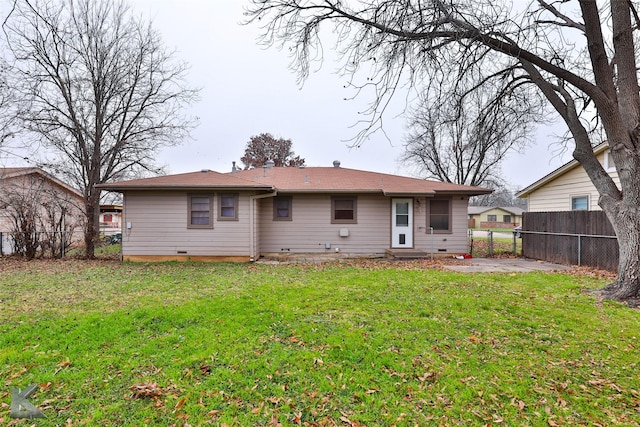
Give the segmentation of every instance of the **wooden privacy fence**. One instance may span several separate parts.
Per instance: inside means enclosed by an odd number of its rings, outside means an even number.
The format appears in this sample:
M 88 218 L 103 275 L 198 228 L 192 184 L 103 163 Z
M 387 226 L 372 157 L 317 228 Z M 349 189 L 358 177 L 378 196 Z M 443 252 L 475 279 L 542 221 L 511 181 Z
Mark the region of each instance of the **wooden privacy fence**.
M 603 211 L 568 211 L 566 212 L 525 212 L 523 216 L 522 231 L 522 252 L 525 257 L 543 260 L 566 265 L 580 265 L 609 270 L 616 271 L 618 267 L 618 243 L 612 226 Z

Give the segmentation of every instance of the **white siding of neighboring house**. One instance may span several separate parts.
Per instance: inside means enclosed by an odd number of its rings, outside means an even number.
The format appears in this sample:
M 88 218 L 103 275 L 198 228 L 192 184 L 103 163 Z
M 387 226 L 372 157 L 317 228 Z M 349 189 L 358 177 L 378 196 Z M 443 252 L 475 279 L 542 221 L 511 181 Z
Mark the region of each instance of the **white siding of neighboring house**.
M 556 211 L 568 211 L 572 210 L 572 197 L 588 196 L 589 202 L 589 210 L 601 210 L 598 204 L 598 193 L 588 177 L 585 171 L 581 166 L 578 166 L 561 175 L 537 189 L 531 192 L 528 197 L 529 211 L 533 212 Z M 617 172 L 613 168 L 609 166 L 605 160 L 606 153 L 602 153 L 597 157 L 601 163 L 610 174 L 619 187 L 619 183 Z
M 238 203 L 238 221 L 219 221 L 216 214 L 218 207 L 218 194 L 214 192 L 214 229 L 187 229 L 188 213 L 188 192 L 155 192 L 151 191 L 135 192 L 125 193 L 125 225 L 131 224 L 131 228 L 124 227 L 122 253 L 125 259 L 129 256 L 211 256 L 233 256 L 250 257 L 249 195 L 240 193 Z

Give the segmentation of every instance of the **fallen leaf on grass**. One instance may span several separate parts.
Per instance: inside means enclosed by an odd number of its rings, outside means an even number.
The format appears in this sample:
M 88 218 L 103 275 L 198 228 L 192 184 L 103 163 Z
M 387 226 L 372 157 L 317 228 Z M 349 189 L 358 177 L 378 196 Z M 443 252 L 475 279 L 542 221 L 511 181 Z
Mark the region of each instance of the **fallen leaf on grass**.
M 130 387 L 130 389 L 133 393 L 131 398 L 146 398 L 159 397 L 163 395 L 163 390 L 159 387 L 157 383 L 153 382 L 154 383 L 142 383 L 136 384 Z
M 514 398 L 511 400 L 511 404 L 514 406 L 518 407 L 518 409 L 523 410 L 525 409 L 526 405 L 524 401 Z
M 176 404 L 174 408 L 174 412 L 176 412 L 180 410 L 184 406 L 186 402 L 186 398 L 183 397 L 183 398 L 179 400 Z
M 69 358 L 67 358 L 67 359 L 59 363 L 58 362 L 57 368 L 54 373 L 54 375 L 58 373 L 63 369 L 71 365 Z
M 436 376 L 434 372 L 428 372 L 430 371 L 426 372 L 421 376 L 419 376 L 417 377 L 419 381 L 423 382 L 430 381 L 434 380 Z
M 27 370 L 25 367 L 22 367 L 18 372 L 14 373 L 9 376 L 9 379 L 15 379 L 21 376 L 28 371 Z

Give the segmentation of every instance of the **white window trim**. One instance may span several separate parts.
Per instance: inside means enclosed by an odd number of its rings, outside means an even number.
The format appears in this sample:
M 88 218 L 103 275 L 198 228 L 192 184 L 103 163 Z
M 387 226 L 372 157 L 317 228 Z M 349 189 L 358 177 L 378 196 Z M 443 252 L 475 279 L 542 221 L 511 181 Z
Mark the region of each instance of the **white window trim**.
M 570 198 L 570 209 L 571 211 L 578 210 L 583 210 L 581 209 L 575 209 L 573 208 L 574 204 L 574 199 L 582 198 L 586 198 L 587 202 L 587 211 L 591 210 L 590 200 L 590 196 L 587 194 L 580 194 L 576 195 L 571 195 Z
M 611 154 L 610 150 L 606 150 L 604 154 L 604 169 L 608 172 L 616 172 L 615 165 L 611 160 L 613 159 L 610 159 Z

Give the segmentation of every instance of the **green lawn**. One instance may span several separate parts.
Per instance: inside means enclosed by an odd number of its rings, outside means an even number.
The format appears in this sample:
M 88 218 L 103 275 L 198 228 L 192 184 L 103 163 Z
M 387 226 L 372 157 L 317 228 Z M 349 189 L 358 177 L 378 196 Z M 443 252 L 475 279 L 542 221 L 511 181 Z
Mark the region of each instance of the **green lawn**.
M 605 280 L 565 274 L 460 274 L 425 268 L 426 263 L 351 262 L 316 265 L 144 264 L 74 261 L 11 263 L 0 260 L 0 379 L 0 425 L 14 425 L 9 415 L 10 389 L 39 383 L 41 389 L 29 399 L 48 416 L 44 421 L 21 421 L 15 425 L 59 426 L 64 425 L 190 425 L 425 426 L 495 426 L 640 425 L 640 382 L 638 350 L 640 312 L 619 304 L 597 302 L 584 290 L 604 286 Z

